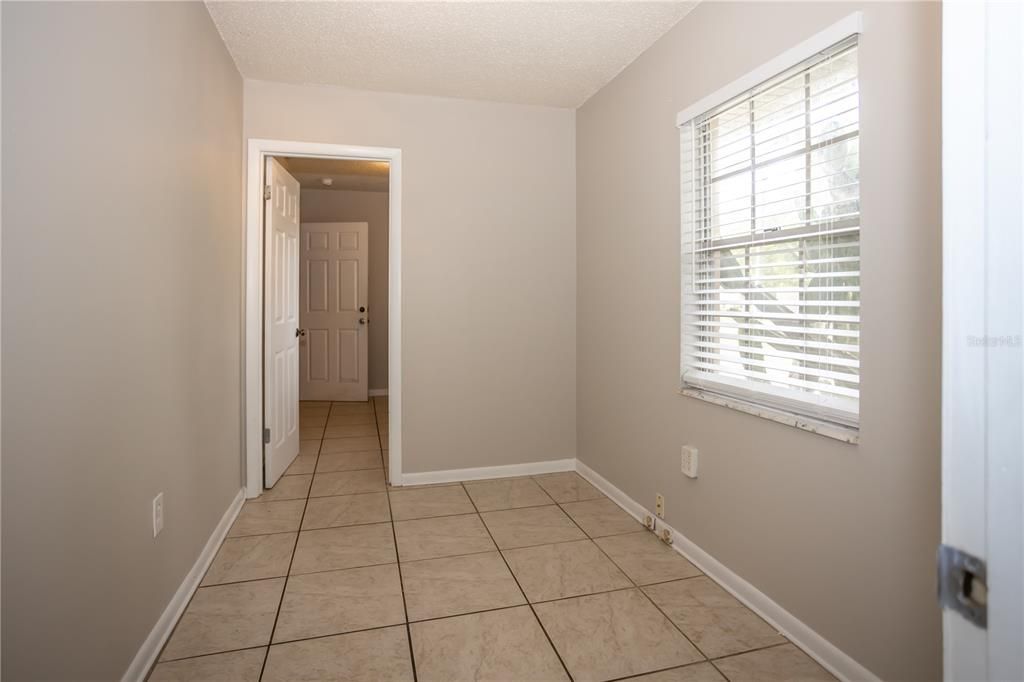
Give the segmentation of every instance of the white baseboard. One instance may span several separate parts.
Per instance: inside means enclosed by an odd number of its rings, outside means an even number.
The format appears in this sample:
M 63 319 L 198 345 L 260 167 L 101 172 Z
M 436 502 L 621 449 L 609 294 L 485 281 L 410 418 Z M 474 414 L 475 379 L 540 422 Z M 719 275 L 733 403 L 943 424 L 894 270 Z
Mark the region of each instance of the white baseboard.
M 401 485 L 417 485 L 443 483 L 494 478 L 502 478 L 571 471 L 575 470 L 576 459 L 565 459 L 510 465 L 411 473 L 402 473 L 401 478 Z
M 194 564 L 153 628 L 122 678 L 122 682 L 142 682 L 145 678 L 201 581 L 238 514 L 245 499 L 245 489 L 241 488 L 229 506 Z
M 673 539 L 672 547 L 699 568 L 707 575 L 765 620 L 824 667 L 841 680 L 877 682 L 879 678 L 756 588 L 670 526 L 658 519 L 658 527 L 670 529 Z M 623 492 L 581 461 L 576 460 L 577 472 L 631 515 L 642 523 L 646 515 L 655 515 Z
M 368 397 L 388 396 L 388 389 L 368 389 Z

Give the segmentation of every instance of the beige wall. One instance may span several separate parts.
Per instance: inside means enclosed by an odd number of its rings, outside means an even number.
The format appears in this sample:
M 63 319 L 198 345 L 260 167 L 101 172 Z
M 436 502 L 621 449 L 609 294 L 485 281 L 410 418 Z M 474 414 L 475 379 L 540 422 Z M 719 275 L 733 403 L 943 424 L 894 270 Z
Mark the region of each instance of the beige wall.
M 241 80 L 202 3 L 3 3 L 3 236 L 3 615 L 3 679 L 8 680 L 119 680 L 241 487 L 240 448 Z M 165 496 L 165 529 L 152 538 L 151 499 L 161 490 Z
M 245 81 L 245 137 L 402 148 L 403 311 L 403 469 L 408 472 L 503 465 L 575 457 L 575 223 L 574 112 L 561 109 L 358 91 L 340 88 Z
M 936 3 L 707 3 L 697 8 L 577 112 L 578 224 L 578 449 L 582 460 L 650 509 L 657 491 L 666 496 L 668 522 L 879 676 L 896 680 L 941 678 L 940 622 L 934 594 L 934 551 L 939 540 L 940 372 L 940 5 Z M 865 13 L 861 52 L 862 302 L 862 444 L 853 446 L 679 395 L 679 147 L 675 113 L 857 8 Z M 700 478 L 692 481 L 679 474 L 679 448 L 686 442 L 701 448 Z
M 369 231 L 369 274 L 368 311 L 370 320 L 369 331 L 369 389 L 374 390 L 388 389 L 388 206 L 389 192 L 301 189 L 300 212 L 302 222 L 367 222 Z

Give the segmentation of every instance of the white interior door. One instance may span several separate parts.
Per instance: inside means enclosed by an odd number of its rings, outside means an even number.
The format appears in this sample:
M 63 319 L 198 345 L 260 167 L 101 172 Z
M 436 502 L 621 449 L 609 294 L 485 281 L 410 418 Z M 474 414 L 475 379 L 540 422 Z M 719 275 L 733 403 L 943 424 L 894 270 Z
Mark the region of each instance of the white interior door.
M 940 570 L 940 584 L 948 587 L 943 618 L 945 679 L 951 681 L 1024 680 L 1024 420 L 1024 201 L 1021 190 L 1024 185 L 1024 48 L 1024 8 L 1020 3 L 943 2 L 943 353 L 942 530 L 943 554 L 954 570 Z
M 300 323 L 305 333 L 300 343 L 300 375 L 299 394 L 303 400 L 363 401 L 368 400 L 368 326 L 370 319 L 368 308 L 368 222 L 326 222 L 322 223 L 305 223 L 301 225 L 300 290 Z
M 299 237 L 300 233 L 299 210 L 300 187 L 298 182 L 274 158 L 268 158 L 266 163 L 265 240 L 265 293 L 264 412 L 265 444 L 264 485 L 268 488 L 274 485 L 299 452 L 299 419 L 298 415 L 299 387 Z

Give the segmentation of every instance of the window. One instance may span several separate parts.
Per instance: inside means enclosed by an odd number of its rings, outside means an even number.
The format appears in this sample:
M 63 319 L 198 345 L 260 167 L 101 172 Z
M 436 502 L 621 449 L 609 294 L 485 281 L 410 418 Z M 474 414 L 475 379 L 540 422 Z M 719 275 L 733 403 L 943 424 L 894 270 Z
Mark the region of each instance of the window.
M 859 108 L 856 36 L 852 36 L 790 69 L 697 116 L 681 121 L 682 181 L 682 380 L 684 387 L 853 428 L 858 425 L 860 288 Z

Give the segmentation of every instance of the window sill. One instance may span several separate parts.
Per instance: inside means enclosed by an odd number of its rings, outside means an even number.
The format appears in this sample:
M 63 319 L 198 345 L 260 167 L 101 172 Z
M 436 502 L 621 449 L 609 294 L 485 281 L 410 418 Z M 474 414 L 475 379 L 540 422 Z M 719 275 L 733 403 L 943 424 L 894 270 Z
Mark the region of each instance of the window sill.
M 756 416 L 847 443 L 859 444 L 859 429 L 817 420 L 786 411 L 691 387 L 679 389 L 682 396 L 694 398 Z

